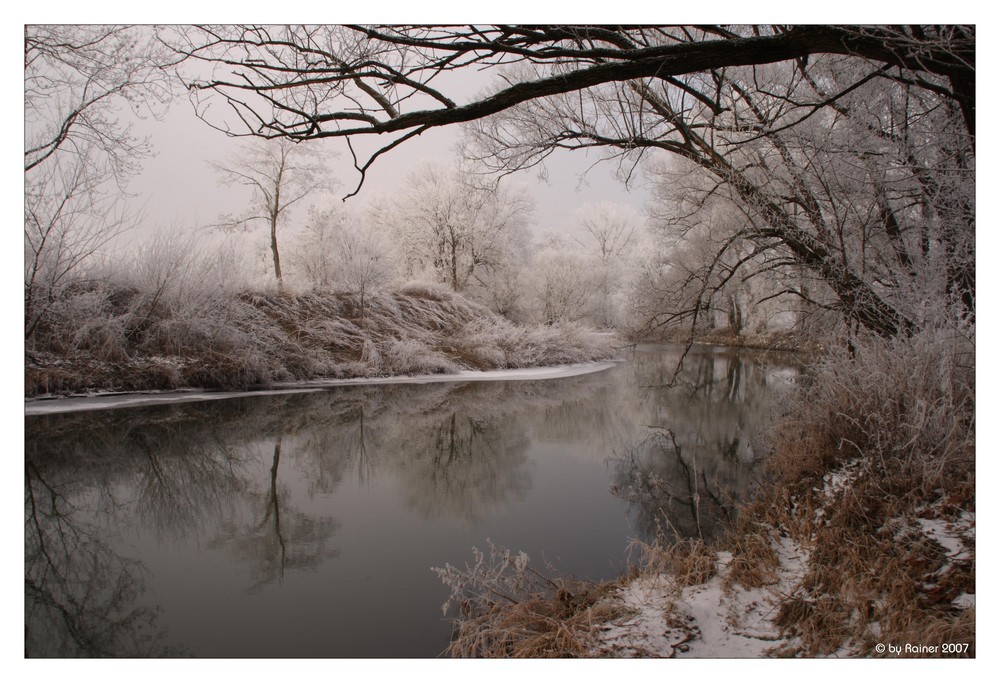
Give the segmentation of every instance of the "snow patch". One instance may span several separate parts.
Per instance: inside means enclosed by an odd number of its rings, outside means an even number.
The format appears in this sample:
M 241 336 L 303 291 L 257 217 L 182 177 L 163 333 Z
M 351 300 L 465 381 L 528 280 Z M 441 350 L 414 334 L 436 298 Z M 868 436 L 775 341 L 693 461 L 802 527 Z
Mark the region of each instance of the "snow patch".
M 612 360 L 603 362 L 584 363 L 560 366 L 480 371 L 470 370 L 447 374 L 423 374 L 370 378 L 358 378 L 327 380 L 316 380 L 292 385 L 306 387 L 321 387 L 351 385 L 386 384 L 416 384 L 446 382 L 487 381 L 520 381 L 565 378 L 607 370 L 617 365 Z
M 545 380 L 571 377 L 608 370 L 615 366 L 615 362 L 606 361 L 559 366 L 483 371 L 464 371 L 452 374 L 431 374 L 387 377 L 317 380 L 298 383 L 275 383 L 274 389 L 257 391 L 185 391 L 154 393 L 125 393 L 63 398 L 26 400 L 25 405 L 25 415 L 43 415 L 90 410 L 100 410 L 161 404 L 168 404 L 225 399 L 250 396 L 319 392 L 326 388 L 349 385 L 395 384 L 417 384 L 447 382 Z
M 784 641 L 772 622 L 779 602 L 801 578 L 805 571 L 808 553 L 791 539 L 782 538 L 772 544 L 779 558 L 778 580 L 775 584 L 755 589 L 745 589 L 738 585 L 727 587 L 725 581 L 732 555 L 721 551 L 717 556 L 718 574 L 704 584 L 679 588 L 671 577 L 661 574 L 640 577 L 628 583 L 612 597 L 626 610 L 627 616 L 601 628 L 595 653 L 623 657 L 716 658 L 761 658 Z

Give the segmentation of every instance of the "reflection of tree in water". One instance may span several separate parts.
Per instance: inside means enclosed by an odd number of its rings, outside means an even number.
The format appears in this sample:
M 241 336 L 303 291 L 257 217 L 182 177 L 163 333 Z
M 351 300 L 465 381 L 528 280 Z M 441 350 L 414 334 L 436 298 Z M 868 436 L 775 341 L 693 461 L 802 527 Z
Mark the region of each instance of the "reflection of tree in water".
M 25 471 L 25 657 L 125 656 L 132 657 L 163 656 L 169 653 L 157 644 L 163 634 L 156 627 L 158 609 L 136 606 L 137 598 L 146 591 L 142 563 L 119 556 L 101 539 L 102 533 L 70 499 L 67 491 L 73 487 L 48 481 L 33 461 L 27 460 Z
M 627 451 L 616 463 L 614 492 L 633 503 L 634 529 L 644 540 L 651 540 L 659 536 L 671 540 L 694 537 L 709 539 L 719 532 L 723 523 L 731 519 L 736 505 L 746 494 L 751 483 L 750 473 L 746 465 L 712 454 L 710 450 L 696 447 L 687 453 L 670 429 L 651 433 L 645 440 Z
M 649 387 L 647 399 L 647 434 L 636 443 L 621 450 L 623 455 L 615 461 L 614 492 L 633 503 L 634 529 L 647 541 L 662 535 L 667 541 L 690 537 L 712 538 L 733 515 L 737 505 L 747 497 L 754 483 L 753 465 L 756 430 L 767 424 L 770 411 L 776 406 L 780 393 L 769 365 L 764 359 L 746 354 L 710 352 L 689 354 L 679 375 L 672 377 L 677 358 L 652 353 L 636 362 Z M 656 379 L 674 379 L 657 387 Z
M 383 410 L 378 397 L 370 394 L 359 396 L 359 391 L 350 397 L 328 402 L 319 402 L 308 411 L 317 415 L 316 419 L 300 430 L 303 435 L 297 445 L 297 452 L 302 456 L 296 464 L 307 473 L 309 494 L 320 492 L 330 493 L 343 480 L 352 478 L 360 484 L 370 486 L 377 478 L 384 459 L 383 428 L 378 417 Z
M 530 473 L 525 469 L 528 440 L 523 429 L 515 420 L 481 416 L 478 411 L 457 408 L 458 402 L 450 413 L 430 415 L 408 431 L 408 454 L 405 461 L 400 463 L 408 471 L 402 485 L 407 489 L 407 501 L 412 510 L 425 517 L 443 516 L 472 521 L 480 519 L 494 509 L 504 506 L 511 497 L 520 499 L 531 486 Z
M 272 410 L 273 415 L 294 415 L 294 423 L 283 428 L 296 434 L 296 464 L 305 474 L 310 490 L 332 491 L 345 478 L 367 486 L 383 472 L 398 472 L 410 507 L 420 515 L 475 519 L 514 496 L 520 496 L 530 485 L 529 473 L 525 470 L 527 439 L 522 416 L 545 402 L 554 404 L 561 400 L 554 388 L 541 388 L 537 383 L 495 383 L 365 386 L 284 399 L 294 410 Z
M 417 515 L 477 521 L 525 496 L 532 484 L 527 454 L 530 438 L 566 444 L 599 459 L 622 443 L 635 443 L 637 423 L 674 429 L 680 456 L 667 439 L 645 445 L 630 464 L 621 463 L 615 476 L 620 489 L 644 491 L 637 516 L 647 515 L 654 529 L 659 508 L 669 509 L 678 528 L 685 525 L 682 495 L 672 488 L 670 504 L 637 485 L 637 477 L 649 471 L 675 487 L 697 480 L 703 504 L 706 488 L 726 502 L 730 461 L 738 460 L 744 445 L 739 419 L 711 419 L 710 407 L 694 403 L 687 394 L 652 389 L 642 399 L 626 372 L 556 381 L 350 387 L 317 393 L 262 396 L 213 402 L 26 419 L 26 462 L 32 465 L 26 484 L 26 648 L 36 654 L 155 654 L 157 612 L 144 609 L 142 564 L 115 554 L 116 539 L 126 532 L 157 541 L 206 537 L 248 568 L 254 591 L 331 558 L 338 523 L 306 503 L 333 495 L 348 481 L 367 486 L 388 474 L 401 485 L 408 507 Z M 701 369 L 688 380 L 723 410 L 728 402 L 748 414 L 753 367 L 736 368 L 735 380 L 721 371 Z M 711 514 L 703 511 L 685 529 L 710 526 Z M 678 425 L 702 424 L 696 438 Z
M 314 518 L 295 509 L 288 502 L 289 497 L 279 484 L 279 470 L 282 454 L 282 436 L 278 435 L 275 441 L 269 474 L 269 483 L 266 493 L 252 495 L 258 506 L 264 509 L 259 521 L 243 526 L 229 522 L 223 525 L 218 539 L 212 546 L 228 547 L 239 560 L 250 567 L 254 582 L 249 590 L 254 593 L 273 581 L 282 581 L 286 570 L 303 570 L 319 566 L 327 559 L 337 555 L 337 550 L 327 548 L 327 542 L 340 524 L 328 517 Z
M 137 524 L 150 529 L 156 538 L 174 538 L 193 533 L 208 519 L 223 517 L 234 493 L 242 487 L 238 472 L 240 466 L 232 449 L 212 447 L 219 443 L 218 424 L 194 419 L 185 410 L 134 410 L 28 418 L 25 426 L 25 649 L 28 656 L 161 656 L 169 654 L 159 643 L 164 634 L 156 625 L 159 609 L 140 606 L 147 592 L 145 566 L 139 561 L 125 556 L 113 546 L 121 528 Z
M 635 419 L 638 414 L 635 386 L 626 373 L 605 372 L 597 375 L 563 379 L 555 387 L 557 400 L 541 403 L 533 407 L 529 416 L 532 423 L 532 436 L 536 441 L 554 444 L 572 444 L 579 455 L 591 454 L 598 461 L 602 460 L 621 443 L 629 440 L 635 429 Z
M 109 516 L 128 516 L 155 531 L 158 539 L 182 538 L 204 526 L 206 519 L 219 519 L 230 514 L 233 495 L 245 488 L 243 477 L 244 456 L 227 435 L 242 426 L 239 410 L 220 415 L 176 407 L 47 416 L 26 421 L 26 455 L 57 476 L 76 480 L 101 500 L 94 500 L 93 507 Z

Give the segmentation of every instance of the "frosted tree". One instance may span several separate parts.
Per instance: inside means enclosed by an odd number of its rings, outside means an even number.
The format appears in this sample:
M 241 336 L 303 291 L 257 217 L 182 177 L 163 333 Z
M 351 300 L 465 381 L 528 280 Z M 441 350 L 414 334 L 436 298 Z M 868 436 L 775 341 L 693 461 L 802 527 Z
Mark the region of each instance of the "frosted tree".
M 595 261 L 556 236 L 550 236 L 542 241 L 532 263 L 533 290 L 535 294 L 537 316 L 543 323 L 550 324 L 579 321 L 593 316 L 595 295 L 599 292 L 602 285 L 600 274 L 594 267 Z
M 123 232 L 136 225 L 141 217 L 127 210 L 121 200 L 131 177 L 141 168 L 141 161 L 152 153 L 148 143 L 119 121 L 122 109 L 131 109 L 136 116 L 160 115 L 170 99 L 172 82 L 164 69 L 178 58 L 139 27 L 99 25 L 26 25 L 24 31 L 24 128 L 25 211 L 24 238 L 25 338 L 31 338 L 72 281 L 94 257 L 98 255 Z
M 758 312 L 751 290 L 758 292 L 760 300 L 776 296 L 782 287 L 763 283 L 769 265 L 778 270 L 782 262 L 770 261 L 756 252 L 745 233 L 746 219 L 724 189 L 705 173 L 678 160 L 664 159 L 662 163 L 648 165 L 647 174 L 653 179 L 651 200 L 647 208 L 657 265 L 644 270 L 633 302 L 641 311 L 640 318 L 644 322 L 655 319 L 664 327 L 672 327 L 686 321 L 695 329 L 714 329 L 721 316 L 732 333 L 739 335 L 749 324 L 763 330 L 771 310 Z
M 320 208 L 312 207 L 302 228 L 293 238 L 288 253 L 288 260 L 292 270 L 306 285 L 323 290 L 329 290 L 336 280 L 338 271 L 337 262 L 340 237 L 345 229 L 345 224 L 349 219 L 347 213 L 337 208 Z
M 402 256 L 407 273 L 411 277 L 426 273 L 457 291 L 465 291 L 476 276 L 486 283 L 486 274 L 502 265 L 506 257 L 522 237 L 533 207 L 528 197 L 501 189 L 493 191 L 472 185 L 456 172 L 440 166 L 427 165 L 409 175 L 401 191 L 375 210 L 371 216 L 372 223 L 392 235 Z
M 551 26 L 485 25 L 478 26 L 214 27 L 188 33 L 178 52 L 204 60 L 215 71 L 191 85 L 196 97 L 220 98 L 239 114 L 245 135 L 299 139 L 386 135 L 380 147 L 355 163 L 362 180 L 376 160 L 430 128 L 472 122 L 482 143 L 476 159 L 501 175 L 537 165 L 556 150 L 601 148 L 629 176 L 645 157 L 671 153 L 707 171 L 732 195 L 747 218 L 745 237 L 758 258 L 790 259 L 796 268 L 823 283 L 824 297 L 814 305 L 834 309 L 848 324 L 887 337 L 916 330 L 922 325 L 909 272 L 916 258 L 911 243 L 927 225 L 926 254 L 945 277 L 936 297 L 958 314 L 973 318 L 975 305 L 973 192 L 975 157 L 975 26 L 887 26 Z M 469 99 L 447 91 L 448 72 L 503 67 L 497 86 Z M 883 189 L 882 211 L 861 193 L 846 201 L 835 192 L 866 182 L 859 171 L 876 158 L 884 159 L 868 187 Z M 867 237 L 879 238 L 879 255 L 854 256 L 870 247 Z M 788 291 L 809 295 L 790 282 Z
M 311 210 L 305 226 L 294 238 L 289 255 L 290 264 L 305 282 L 315 288 L 328 291 L 338 289 L 359 295 L 359 303 L 362 320 L 365 314 L 366 298 L 370 292 L 391 282 L 397 274 L 396 255 L 385 234 L 363 224 L 361 217 L 349 210 L 339 207 Z
M 283 280 L 278 238 L 279 227 L 287 223 L 293 207 L 306 198 L 331 187 L 333 182 L 321 151 L 316 145 L 298 145 L 288 140 L 254 140 L 226 160 L 212 164 L 224 185 L 246 187 L 250 192 L 250 200 L 245 212 L 235 215 L 222 215 L 216 227 L 230 231 L 248 231 L 259 225 L 267 227 L 274 275 L 280 286 Z
M 365 320 L 366 308 L 366 296 L 372 291 L 387 284 L 394 278 L 396 270 L 391 248 L 384 236 L 374 231 L 365 229 L 358 220 L 346 222 L 338 236 L 336 247 L 337 281 L 349 291 L 358 295 L 361 314 L 361 319 Z
M 599 284 L 595 304 L 596 323 L 604 327 L 614 327 L 617 321 L 616 309 L 623 280 L 638 239 L 639 228 L 643 221 L 639 213 L 630 207 L 609 202 L 586 204 L 575 212 L 574 216 L 582 234 L 575 239 L 585 252 L 596 260 Z

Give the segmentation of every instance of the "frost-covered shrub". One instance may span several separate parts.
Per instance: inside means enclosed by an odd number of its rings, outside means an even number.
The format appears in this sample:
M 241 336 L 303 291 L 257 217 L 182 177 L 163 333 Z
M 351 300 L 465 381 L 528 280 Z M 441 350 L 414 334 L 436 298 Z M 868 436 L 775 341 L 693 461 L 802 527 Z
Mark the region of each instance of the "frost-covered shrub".
M 495 316 L 472 322 L 456 334 L 453 343 L 463 356 L 484 361 L 493 361 L 492 367 L 518 368 L 577 363 L 607 358 L 611 355 L 610 337 L 570 324 L 546 326 L 521 326 Z
M 127 336 L 130 305 L 134 296 L 131 291 L 114 302 L 115 290 L 101 285 L 68 292 L 51 306 L 45 324 L 39 326 L 32 342 L 33 346 L 68 354 L 82 353 L 100 361 L 121 361 L 128 357 Z
M 408 339 L 406 340 L 393 340 L 387 343 L 384 356 L 386 373 L 394 375 L 430 374 L 451 373 L 457 372 L 462 368 L 442 354 L 436 351 L 417 340 Z
M 782 457 L 781 467 L 828 467 L 838 461 L 862 457 L 906 462 L 943 471 L 961 461 L 967 465 L 973 457 L 975 433 L 975 352 L 973 327 L 928 329 L 909 337 L 890 339 L 871 337 L 855 340 L 853 354 L 846 349 L 832 351 L 810 372 L 810 384 L 778 430 L 779 452 L 798 453 L 803 461 L 797 465 Z

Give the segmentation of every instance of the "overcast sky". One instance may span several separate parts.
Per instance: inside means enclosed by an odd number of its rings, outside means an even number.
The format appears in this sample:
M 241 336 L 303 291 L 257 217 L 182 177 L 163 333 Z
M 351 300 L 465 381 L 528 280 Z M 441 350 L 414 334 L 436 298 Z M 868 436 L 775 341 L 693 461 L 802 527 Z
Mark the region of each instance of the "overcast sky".
M 149 135 L 157 156 L 145 162 L 143 172 L 128 188 L 146 209 L 150 225 L 186 228 L 214 222 L 220 212 L 237 212 L 243 196 L 238 189 L 220 186 L 209 162 L 222 159 L 241 142 L 213 129 L 194 115 L 192 105 L 182 95 L 161 122 L 150 118 L 136 123 L 136 131 Z M 622 203 L 641 211 L 648 195 L 641 183 L 636 182 L 627 190 L 615 176 L 616 166 L 610 162 L 594 165 L 601 157 L 597 152 L 569 151 L 555 154 L 547 161 L 548 178 L 542 181 L 535 170 L 519 173 L 508 180 L 515 186 L 523 186 L 536 200 L 536 225 L 539 232 L 551 230 L 561 231 L 571 227 L 573 212 L 584 204 L 603 201 Z M 451 126 L 430 130 L 381 157 L 369 171 L 361 193 L 347 201 L 347 206 L 359 208 L 395 191 L 413 169 L 428 160 L 450 165 L 455 161 L 454 147 L 459 137 L 459 127 Z M 319 201 L 339 203 L 341 198 L 356 187 L 359 176 L 352 166 L 350 155 L 343 140 L 330 139 L 305 143 L 320 145 L 333 154 L 330 165 L 338 184 L 335 192 Z M 455 99 L 470 98 L 479 88 L 471 84 L 461 88 Z M 293 226 L 306 214 L 300 207 L 293 217 Z M 480 75 L 484 85 L 489 72 Z

